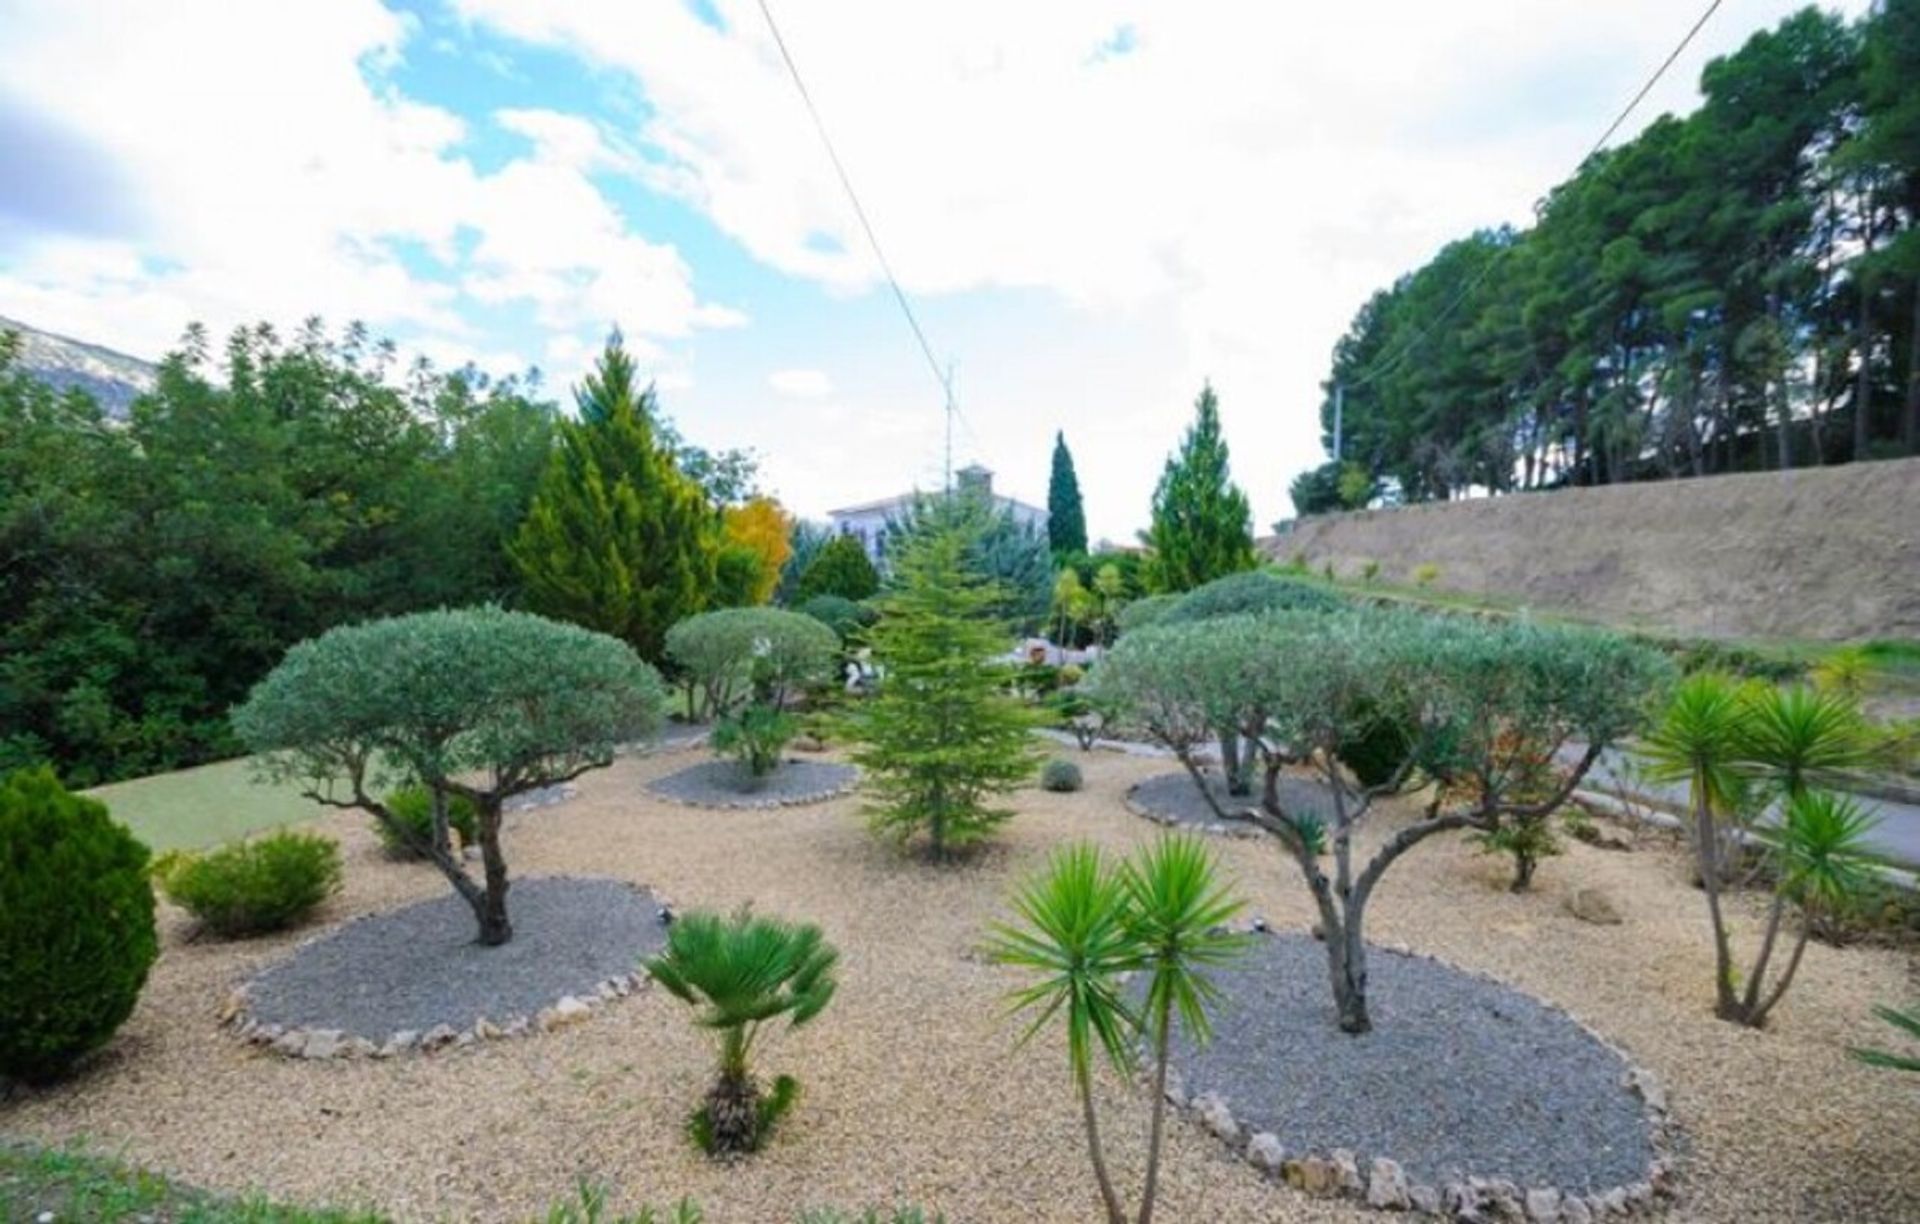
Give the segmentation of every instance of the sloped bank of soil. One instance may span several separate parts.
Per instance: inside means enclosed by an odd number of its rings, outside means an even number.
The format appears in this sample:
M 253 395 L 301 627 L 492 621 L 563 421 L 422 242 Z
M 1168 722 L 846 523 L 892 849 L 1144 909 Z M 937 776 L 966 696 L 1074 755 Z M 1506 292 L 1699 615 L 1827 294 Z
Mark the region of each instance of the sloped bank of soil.
M 1707 637 L 1767 637 L 1830 640 L 1920 637 L 1920 458 L 1818 468 L 1562 490 L 1310 518 L 1261 544 L 1271 558 L 1282 561 L 1301 557 L 1316 571 L 1329 562 L 1340 577 L 1359 577 L 1372 561 L 1385 582 L 1411 584 L 1416 566 L 1436 565 L 1435 589 L 1509 601 L 1629 626 Z

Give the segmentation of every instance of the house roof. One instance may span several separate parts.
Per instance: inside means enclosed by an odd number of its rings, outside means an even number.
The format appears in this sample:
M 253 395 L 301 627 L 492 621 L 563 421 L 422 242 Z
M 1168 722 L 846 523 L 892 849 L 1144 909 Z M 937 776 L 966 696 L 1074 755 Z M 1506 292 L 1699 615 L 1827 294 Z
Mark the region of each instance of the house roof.
M 877 500 L 827 510 L 829 518 L 848 517 L 895 511 L 905 507 L 926 494 L 915 491 Z M 994 503 L 999 508 L 1021 508 L 1036 514 L 1045 514 L 1044 510 L 1008 496 L 996 493 L 992 495 Z

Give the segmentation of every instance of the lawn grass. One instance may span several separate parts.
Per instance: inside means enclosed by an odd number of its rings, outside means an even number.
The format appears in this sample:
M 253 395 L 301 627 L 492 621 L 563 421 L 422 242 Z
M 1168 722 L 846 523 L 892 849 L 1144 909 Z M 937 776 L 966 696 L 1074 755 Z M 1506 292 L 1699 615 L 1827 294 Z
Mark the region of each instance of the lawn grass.
M 78 1148 L 48 1149 L 0 1141 L 0 1221 L 56 1221 L 60 1224 L 109 1224 L 138 1221 L 154 1224 L 388 1224 L 384 1217 L 368 1212 L 296 1208 L 273 1203 L 262 1197 L 225 1198 L 175 1185 L 164 1178 Z
M 252 761 L 243 758 L 106 785 L 84 793 L 108 805 L 111 814 L 156 852 L 177 849 L 199 849 L 272 827 L 310 819 L 324 810 L 289 786 L 258 783 L 252 780 Z

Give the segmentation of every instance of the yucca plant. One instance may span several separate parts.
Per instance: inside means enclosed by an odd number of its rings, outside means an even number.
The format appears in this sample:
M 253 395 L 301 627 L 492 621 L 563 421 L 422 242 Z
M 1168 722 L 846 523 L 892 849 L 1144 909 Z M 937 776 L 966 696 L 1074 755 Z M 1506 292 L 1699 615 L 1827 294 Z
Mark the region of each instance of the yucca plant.
M 1105 1165 L 1092 1090 L 1093 1066 L 1097 1050 L 1121 1073 L 1130 1075 L 1134 1064 L 1133 1035 L 1139 1030 L 1139 1018 L 1123 994 L 1123 976 L 1141 965 L 1140 947 L 1128 922 L 1128 892 L 1124 881 L 1094 846 L 1078 845 L 1054 852 L 1045 871 L 1022 884 L 1011 901 L 1020 924 L 997 924 L 988 947 L 994 960 L 1032 972 L 1038 979 L 1010 996 L 1014 1010 L 1035 1015 L 1019 1039 L 1023 1045 L 1058 1015 L 1067 1031 L 1069 1066 L 1080 1102 L 1093 1170 L 1109 1224 L 1124 1224 L 1126 1217 Z
M 732 1156 L 757 1150 L 797 1094 L 797 1081 L 783 1074 L 764 1096 L 751 1071 L 750 1055 L 765 1024 L 786 1015 L 790 1029 L 810 1022 L 826 1007 L 835 993 L 837 953 L 813 924 L 793 924 L 754 915 L 744 909 L 728 918 L 702 911 L 683 915 L 670 928 L 665 953 L 644 963 L 648 972 L 667 992 L 697 1008 L 696 1024 L 716 1031 L 719 1042 L 719 1063 L 715 1082 L 688 1126 L 696 1142 L 711 1155 Z
M 1739 769 L 1781 796 L 1794 797 L 1817 785 L 1832 785 L 1841 774 L 1871 764 L 1879 747 L 1854 698 L 1838 691 L 1826 691 L 1804 686 L 1785 688 L 1761 686 L 1746 688 L 1736 747 Z
M 1207 1012 L 1218 1000 L 1219 990 L 1206 971 L 1226 965 L 1244 951 L 1249 937 L 1223 929 L 1246 905 L 1218 883 L 1214 855 L 1193 836 L 1166 836 L 1120 868 L 1129 905 L 1128 926 L 1146 969 L 1145 1021 L 1153 1053 L 1152 1119 L 1139 1223 L 1150 1223 L 1156 1198 L 1166 1103 L 1166 1082 L 1175 1016 L 1189 1041 L 1199 1045 L 1211 1039 L 1212 1029 Z
M 1849 1051 L 1855 1059 L 1868 1065 L 1910 1072 L 1920 1073 L 1920 1054 L 1909 1056 L 1868 1048 L 1854 1048 Z M 1913 1040 L 1920 1042 L 1920 1013 L 1899 1011 L 1888 1007 L 1875 1007 L 1875 1015 Z
M 1112 866 L 1095 847 L 1080 845 L 1056 852 L 1045 871 L 1022 886 L 1012 902 L 1021 923 L 996 925 L 990 945 L 994 960 L 1034 972 L 1038 980 L 1011 995 L 1014 1010 L 1035 1016 L 1020 1038 L 1023 1044 L 1058 1015 L 1067 1029 L 1069 1064 L 1081 1106 L 1092 1166 L 1109 1224 L 1123 1224 L 1128 1217 L 1105 1164 L 1091 1088 L 1096 1047 L 1123 1076 L 1135 1069 L 1134 1042 L 1144 1033 L 1153 1052 L 1153 1105 L 1147 1169 L 1138 1221 L 1149 1224 L 1155 1203 L 1164 1124 L 1165 1086 L 1175 1020 L 1191 1042 L 1204 1043 L 1212 1034 L 1207 1012 L 1219 995 L 1206 971 L 1223 965 L 1244 950 L 1245 936 L 1226 933 L 1222 927 L 1245 906 L 1217 882 L 1213 855 L 1196 838 L 1167 836 L 1132 860 Z M 1136 969 L 1147 975 L 1143 1007 L 1136 1008 L 1126 997 L 1123 980 Z

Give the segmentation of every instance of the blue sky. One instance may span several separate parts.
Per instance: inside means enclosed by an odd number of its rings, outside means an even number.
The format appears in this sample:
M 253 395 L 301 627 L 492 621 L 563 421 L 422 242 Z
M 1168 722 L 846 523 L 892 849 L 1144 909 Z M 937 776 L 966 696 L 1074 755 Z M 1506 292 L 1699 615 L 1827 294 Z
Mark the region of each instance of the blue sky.
M 944 429 L 940 390 L 888 293 L 752 0 L 408 0 L 290 0 L 272 5 L 0 2 L 0 136 L 10 155 L 0 186 L 0 314 L 146 355 L 161 353 L 191 319 L 221 330 L 251 319 L 357 318 L 436 360 L 506 371 L 537 364 L 560 386 L 576 378 L 611 325 L 621 326 L 659 383 L 666 406 L 695 441 L 760 451 L 765 484 L 803 514 L 939 481 Z M 995 467 L 1003 491 L 1041 501 L 1052 432 L 1064 429 L 1078 461 L 1094 534 L 1123 539 L 1144 523 L 1153 482 L 1204 378 L 1217 387 L 1238 476 L 1252 495 L 1259 527 L 1288 512 L 1286 482 L 1320 457 L 1316 413 L 1329 348 L 1368 293 L 1473 226 L 1523 221 L 1694 18 L 1664 0 L 1573 6 L 1502 0 L 1319 7 L 988 0 L 972 5 L 772 0 L 774 10 L 941 360 L 954 363 L 962 412 L 954 459 Z M 1755 0 L 1722 11 L 1626 131 L 1664 110 L 1691 107 L 1700 66 L 1795 6 Z

